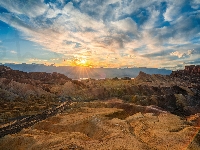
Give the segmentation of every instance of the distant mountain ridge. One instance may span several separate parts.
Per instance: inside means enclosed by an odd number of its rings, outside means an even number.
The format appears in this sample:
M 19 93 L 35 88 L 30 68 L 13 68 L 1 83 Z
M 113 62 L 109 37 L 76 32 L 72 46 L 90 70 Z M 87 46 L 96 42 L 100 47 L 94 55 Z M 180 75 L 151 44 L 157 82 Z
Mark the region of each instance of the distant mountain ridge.
M 86 67 L 70 66 L 58 66 L 60 67 L 52 66 L 48 66 L 41 64 L 28 64 L 22 63 L 24 64 L 17 64 L 7 63 L 3 65 L 10 67 L 10 68 L 14 70 L 17 70 L 27 72 L 44 72 L 51 73 L 55 72 L 63 74 L 70 78 L 74 79 L 85 78 L 92 78 L 96 79 L 103 78 L 112 78 L 116 77 L 120 78 L 127 77 L 135 78 L 139 73 L 140 71 L 144 72 L 148 74 L 156 74 L 167 75 L 171 74 L 172 71 L 170 70 L 154 68 L 147 68 L 143 67 L 137 68 L 90 68 Z

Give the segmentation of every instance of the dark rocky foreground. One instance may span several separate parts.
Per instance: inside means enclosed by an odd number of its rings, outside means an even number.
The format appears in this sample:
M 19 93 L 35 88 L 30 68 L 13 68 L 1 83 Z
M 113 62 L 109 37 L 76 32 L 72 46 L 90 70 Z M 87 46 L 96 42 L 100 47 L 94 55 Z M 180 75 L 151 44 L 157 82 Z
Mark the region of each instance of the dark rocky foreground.
M 14 134 L 20 132 L 22 129 L 27 128 L 31 126 L 40 121 L 44 120 L 57 114 L 62 112 L 68 108 L 71 108 L 69 107 L 71 103 L 70 101 L 66 101 L 68 102 L 63 102 L 61 105 L 54 108 L 49 109 L 40 114 L 30 116 L 26 117 L 21 118 L 23 119 L 18 119 L 14 121 L 10 122 L 12 123 L 6 123 L 10 125 L 8 125 L 4 127 L 0 128 L 0 138 L 4 137 L 6 135 L 10 134 Z

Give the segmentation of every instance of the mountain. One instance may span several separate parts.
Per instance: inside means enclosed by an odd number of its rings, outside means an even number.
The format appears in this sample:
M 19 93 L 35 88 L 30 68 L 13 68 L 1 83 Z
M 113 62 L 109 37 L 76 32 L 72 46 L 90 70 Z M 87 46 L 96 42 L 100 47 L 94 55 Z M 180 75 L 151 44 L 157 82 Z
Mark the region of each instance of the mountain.
M 154 68 L 147 68 L 143 67 L 139 68 L 95 68 L 68 66 L 58 66 L 60 67 L 52 66 L 48 66 L 41 64 L 24 64 L 26 63 L 20 64 L 12 64 L 6 63 L 8 64 L 3 64 L 13 69 L 14 70 L 18 70 L 26 72 L 46 72 L 50 73 L 54 72 L 61 73 L 73 79 L 86 78 L 93 78 L 97 79 L 102 78 L 110 78 L 119 77 L 117 78 L 129 77 L 133 78 L 137 76 L 140 71 L 142 71 L 149 74 L 156 74 L 169 75 L 171 72 L 171 70 L 162 69 Z

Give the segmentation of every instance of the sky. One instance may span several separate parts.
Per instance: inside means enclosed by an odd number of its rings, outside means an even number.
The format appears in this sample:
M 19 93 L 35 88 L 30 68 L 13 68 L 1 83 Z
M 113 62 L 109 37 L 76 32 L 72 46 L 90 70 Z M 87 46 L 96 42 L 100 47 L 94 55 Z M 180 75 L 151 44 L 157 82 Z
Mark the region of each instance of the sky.
M 57 66 L 76 66 L 121 68 L 122 67 L 140 67 L 163 68 L 175 69 L 180 68 L 186 65 L 200 65 L 200 0 L 0 0 L 0 63 L 35 63 L 48 65 L 53 64 Z

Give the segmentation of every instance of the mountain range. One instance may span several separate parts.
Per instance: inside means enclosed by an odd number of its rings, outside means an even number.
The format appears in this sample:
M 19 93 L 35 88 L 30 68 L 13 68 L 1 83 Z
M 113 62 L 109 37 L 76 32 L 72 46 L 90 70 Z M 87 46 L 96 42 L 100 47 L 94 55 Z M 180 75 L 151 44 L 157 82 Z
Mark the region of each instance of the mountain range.
M 172 71 L 170 70 L 154 68 L 148 68 L 144 67 L 136 68 L 138 67 L 132 68 L 91 68 L 87 67 L 71 66 L 59 66 L 57 67 L 52 65 L 48 66 L 47 66 L 43 64 L 31 64 L 21 63 L 23 64 L 6 63 L 4 65 L 16 70 L 27 72 L 46 72 L 51 73 L 56 72 L 61 73 L 73 79 L 86 78 L 92 78 L 96 79 L 103 78 L 110 78 L 119 77 L 117 78 L 129 77 L 133 78 L 137 76 L 138 75 L 140 71 L 150 74 L 154 74 L 169 75 Z

